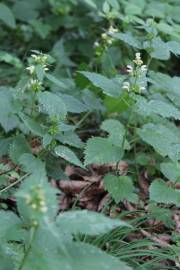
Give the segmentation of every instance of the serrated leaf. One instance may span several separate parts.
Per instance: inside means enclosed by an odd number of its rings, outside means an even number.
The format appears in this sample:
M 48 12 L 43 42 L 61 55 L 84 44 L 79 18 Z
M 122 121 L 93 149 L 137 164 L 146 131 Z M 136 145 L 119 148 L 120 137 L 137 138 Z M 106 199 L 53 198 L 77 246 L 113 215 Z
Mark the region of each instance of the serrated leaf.
M 124 227 L 129 226 L 126 222 L 116 219 L 111 219 L 103 215 L 98 213 L 85 210 L 78 210 L 74 211 L 69 211 L 58 215 L 56 222 L 60 232 L 71 234 L 76 234 L 80 233 L 90 235 L 96 235 L 105 233 L 117 227 L 126 226 Z
M 67 147 L 65 146 L 57 146 L 54 151 L 55 151 L 55 153 L 56 155 L 77 166 L 82 167 L 84 168 L 83 164 L 81 162 L 77 157 L 73 151 Z
M 158 38 L 153 39 L 152 44 L 152 48 L 154 49 L 152 53 L 151 52 L 151 57 L 161 60 L 168 60 L 170 57 L 170 53 L 168 45 L 163 41 L 162 40 L 160 37 L 156 37 Z
M 5 211 L 1 210 L 0 213 L 0 237 L 1 241 L 4 240 L 8 241 L 9 240 L 19 240 L 19 236 L 18 233 L 20 232 L 21 222 L 21 221 L 18 216 L 14 213 L 10 211 Z
M 127 264 L 119 260 L 119 259 L 107 254 L 96 247 L 85 243 L 79 243 L 81 242 L 77 243 L 71 243 L 68 245 L 66 245 L 67 253 L 70 255 L 68 256 L 61 256 L 60 261 L 60 269 L 79 270 L 93 270 L 91 269 L 98 270 L 128 270 L 132 270 L 132 268 L 128 267 Z M 71 266 L 67 268 L 63 267 L 66 262 L 68 261 L 70 265 Z M 69 260 L 69 256 L 71 259 L 72 260 Z
M 25 138 L 23 135 L 19 135 L 15 137 L 15 138 L 10 146 L 9 151 L 9 155 L 12 161 L 17 164 L 19 163 L 19 160 L 22 155 L 26 153 L 30 153 L 31 151 L 30 147 Z
M 163 163 L 161 163 L 160 166 L 161 171 L 164 175 L 168 179 L 171 181 L 175 182 L 179 181 L 180 183 L 180 165 L 179 163 L 165 162 Z
M 51 74 L 48 74 L 47 72 L 46 77 L 47 79 L 56 85 L 63 89 L 66 89 L 68 87 L 64 84 L 65 83 L 61 81 Z
M 153 181 L 150 187 L 150 199 L 154 201 L 159 203 L 170 204 L 174 204 L 179 207 L 180 205 L 180 190 L 176 189 L 173 189 L 173 188 L 166 185 L 166 182 L 160 179 Z
M 4 139 L 0 139 L 0 157 L 4 156 L 2 155 L 7 155 L 9 150 L 9 147 L 12 142 L 13 139 L 11 138 L 4 138 L 6 139 L 2 138 Z
M 122 93 L 120 85 L 116 82 L 111 79 L 108 78 L 104 76 L 97 73 L 92 72 L 88 72 L 83 71 L 79 72 L 84 75 L 88 80 L 90 80 L 93 85 L 99 88 L 107 95 L 114 97 L 118 97 Z
M 149 116 L 153 113 L 157 114 L 164 117 L 171 118 L 178 120 L 180 119 L 180 112 L 174 105 L 164 101 L 160 100 L 153 100 L 147 101 L 145 98 L 141 97 L 137 97 L 136 109 L 138 113 L 145 116 Z
M 45 132 L 45 131 L 38 122 L 37 122 L 33 119 L 25 115 L 20 115 L 21 120 L 22 120 L 27 128 L 34 134 L 41 137 L 44 136 Z
M 15 28 L 16 26 L 16 24 L 14 16 L 11 10 L 8 6 L 2 3 L 0 3 L 0 18 L 5 24 L 11 28 Z
M 170 51 L 176 55 L 180 55 L 180 46 L 179 42 L 175 41 L 170 41 L 166 43 L 168 44 L 167 45 Z
M 109 174 L 107 174 L 104 178 L 103 180 L 105 189 L 110 193 L 112 197 L 115 201 L 117 203 L 124 200 L 125 199 L 131 201 L 134 199 L 134 188 L 132 180 L 127 176 L 117 176 Z
M 46 180 L 46 175 L 45 164 L 40 160 L 36 158 L 31 154 L 30 154 L 26 153 L 28 154 L 24 154 L 20 157 L 19 161 L 22 166 L 24 171 L 28 173 L 34 174 L 38 179 L 39 177 L 39 182 L 41 182 L 41 178 L 43 182 L 45 178 Z
M 99 164 L 103 164 L 111 162 L 118 162 L 122 157 L 122 149 L 112 144 L 113 143 L 107 140 L 109 139 L 98 137 L 93 137 L 95 138 L 90 138 L 87 142 L 85 149 L 85 166 L 89 164 L 95 163 Z
M 114 35 L 113 36 L 113 37 L 122 41 L 133 47 L 137 48 L 141 48 L 141 46 L 140 41 L 133 36 L 131 32 L 126 32 L 128 33 L 118 33 Z
M 60 96 L 66 105 L 67 109 L 68 112 L 77 113 L 79 113 L 87 111 L 87 107 L 79 100 L 72 96 L 71 95 L 61 94 Z
M 57 116 L 61 118 L 65 118 L 65 117 L 67 113 L 66 105 L 65 104 L 61 97 L 55 94 L 50 92 L 45 91 L 40 93 L 39 92 L 38 98 L 39 102 L 41 106 L 40 105 L 40 110 L 47 113 L 48 115 L 54 117 L 52 116 Z
M 19 121 L 16 115 L 14 115 L 14 111 L 12 94 L 9 88 L 2 88 L 2 90 L 0 92 L 0 106 L 1 110 L 0 117 L 0 123 L 6 132 L 7 132 L 13 129 L 18 126 L 19 122 Z
M 59 135 L 55 136 L 56 139 L 63 144 L 65 144 L 78 148 L 83 148 L 84 144 L 76 133 L 72 131 L 66 131 Z
M 164 125 L 160 124 L 145 124 L 142 129 L 138 129 L 138 133 L 142 140 L 151 145 L 159 154 L 163 156 L 163 157 L 168 156 L 174 161 L 176 161 L 178 156 L 179 159 L 179 155 L 175 155 L 180 153 L 178 152 L 179 153 L 174 152 L 178 145 L 180 140 L 178 134 L 175 133 L 173 129 L 171 129 Z
M 112 119 L 108 119 L 104 121 L 101 126 L 102 129 L 109 133 L 109 135 L 108 140 L 113 144 L 119 147 L 122 147 L 123 142 L 125 134 L 125 129 L 123 125 L 117 120 Z

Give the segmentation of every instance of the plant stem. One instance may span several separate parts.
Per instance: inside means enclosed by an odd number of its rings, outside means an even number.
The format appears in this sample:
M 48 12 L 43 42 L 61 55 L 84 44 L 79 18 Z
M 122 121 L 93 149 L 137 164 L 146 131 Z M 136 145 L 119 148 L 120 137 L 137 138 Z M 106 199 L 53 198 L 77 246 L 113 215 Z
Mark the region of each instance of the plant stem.
M 8 186 L 1 190 L 0 189 L 0 193 L 1 193 L 5 191 L 6 191 L 20 182 L 24 179 L 30 174 L 28 173 L 24 175 L 16 181 L 12 183 Z
M 27 258 L 31 249 L 32 244 L 35 237 L 36 231 L 37 231 L 37 227 L 33 227 L 31 230 L 31 235 L 30 239 L 29 244 L 26 251 L 25 252 L 20 264 L 17 270 L 22 270 L 26 261 Z
M 86 119 L 91 113 L 92 112 L 87 112 L 76 125 L 76 129 L 79 128 L 79 127 Z

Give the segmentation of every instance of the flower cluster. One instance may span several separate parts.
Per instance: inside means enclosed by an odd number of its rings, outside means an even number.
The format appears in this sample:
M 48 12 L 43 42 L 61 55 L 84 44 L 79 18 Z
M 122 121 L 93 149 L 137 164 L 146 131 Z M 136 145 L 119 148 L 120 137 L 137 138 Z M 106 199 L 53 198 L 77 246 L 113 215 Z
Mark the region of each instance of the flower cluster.
M 118 29 L 113 27 L 114 26 L 110 26 L 108 30 L 104 33 L 102 33 L 101 37 L 104 42 L 109 45 L 111 45 L 114 40 L 113 35 L 118 32 Z
M 41 53 L 37 54 L 33 54 L 31 55 L 32 61 L 31 60 L 32 64 L 26 68 L 29 71 L 30 75 L 31 75 L 35 74 L 36 66 L 38 66 L 38 65 L 42 68 L 44 72 L 49 70 L 49 68 L 47 66 L 47 62 L 48 58 L 47 55 L 45 55 Z
M 28 84 L 28 88 L 30 89 L 34 92 L 39 92 L 42 86 L 42 84 L 39 80 L 35 79 L 30 79 L 29 83 Z
M 127 91 L 129 92 L 132 91 L 140 93 L 146 90 L 145 86 L 144 85 L 143 80 L 139 80 L 140 78 L 144 78 L 146 75 L 147 70 L 147 66 L 142 64 L 144 63 L 143 62 L 141 58 L 141 54 L 139 52 L 135 54 L 135 58 L 133 61 L 133 63 L 136 65 L 127 65 L 127 69 L 126 67 L 127 72 L 131 77 L 130 82 L 128 81 L 123 82 L 123 84 L 122 88 Z
M 38 187 L 32 187 L 31 191 L 31 195 L 27 194 L 25 197 L 26 203 L 28 205 L 34 210 L 41 213 L 45 213 L 47 212 L 47 208 L 45 200 L 45 196 L 44 191 L 41 185 L 36 186 Z

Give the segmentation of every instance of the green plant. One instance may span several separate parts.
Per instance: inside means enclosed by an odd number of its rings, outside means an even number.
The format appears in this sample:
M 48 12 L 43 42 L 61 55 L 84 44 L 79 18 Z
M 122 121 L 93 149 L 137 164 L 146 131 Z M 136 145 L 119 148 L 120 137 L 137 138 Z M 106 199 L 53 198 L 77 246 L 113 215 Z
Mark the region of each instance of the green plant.
M 179 185 L 180 177 L 180 141 L 179 124 L 180 116 L 178 64 L 178 57 L 180 53 L 180 38 L 179 1 L 173 0 L 160 1 L 148 0 L 125 1 L 121 0 L 71 0 L 67 1 L 49 0 L 44 1 L 8 0 L 0 4 L 1 45 L 0 50 L 0 126 L 0 155 L 2 159 L 0 165 L 0 217 L 0 235 L 3 244 L 0 250 L 0 265 L 2 269 L 86 269 L 93 267 L 99 269 L 156 269 L 160 267 L 179 267 L 179 226 L 173 221 L 175 215 L 179 215 L 180 197 Z M 159 245 L 154 247 L 152 252 L 147 250 L 143 253 L 142 247 L 153 245 L 154 237 L 148 243 L 146 239 L 158 231 L 153 227 L 144 228 L 146 223 L 139 230 L 151 231 L 142 239 L 138 239 L 127 246 L 128 241 L 123 242 L 122 238 L 128 237 L 133 231 L 137 232 L 136 214 L 125 218 L 132 223 L 132 227 L 118 219 L 110 219 L 100 214 L 83 210 L 68 211 L 60 214 L 57 200 L 61 189 L 53 188 L 51 182 L 63 179 L 71 181 L 64 172 L 68 163 L 87 172 L 92 172 L 92 164 L 96 165 L 113 164 L 113 169 L 102 176 L 104 192 L 109 192 L 109 200 L 102 210 L 108 215 L 111 207 L 120 207 L 121 212 L 125 211 L 127 202 L 138 211 L 144 209 L 143 215 L 148 223 L 148 217 L 159 224 L 160 232 L 165 231 L 171 237 L 166 250 Z M 130 266 L 94 247 L 100 238 L 104 244 L 96 245 L 126 262 Z M 127 163 L 126 171 L 118 169 L 122 159 Z M 111 249 L 105 248 L 106 242 L 110 242 Z M 84 252 L 83 258 L 79 261 L 80 251 Z M 176 230 L 177 235 L 171 235 L 172 230 Z M 128 251 L 133 255 L 128 257 Z

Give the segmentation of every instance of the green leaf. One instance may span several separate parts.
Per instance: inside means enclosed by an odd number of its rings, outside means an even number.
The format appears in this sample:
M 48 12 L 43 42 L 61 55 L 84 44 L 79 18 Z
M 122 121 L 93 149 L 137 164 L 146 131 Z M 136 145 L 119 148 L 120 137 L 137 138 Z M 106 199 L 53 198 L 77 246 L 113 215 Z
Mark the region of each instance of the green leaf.
M 166 43 L 168 44 L 167 45 L 170 51 L 176 55 L 180 55 L 180 46 L 179 42 L 175 41 L 170 41 Z
M 66 245 L 68 257 L 66 254 L 66 256 L 62 255 L 60 259 L 60 269 L 79 270 L 106 270 L 132 270 L 131 268 L 127 266 L 127 264 L 119 260 L 119 259 L 107 254 L 96 247 L 85 243 L 71 243 L 68 245 Z M 64 265 L 66 265 L 67 261 L 69 262 L 70 266 L 71 267 L 65 268 Z M 68 259 L 71 258 L 70 260 Z
M 71 234 L 78 234 L 78 233 L 90 235 L 95 235 L 102 234 L 114 229 L 114 228 L 124 226 L 129 226 L 126 222 L 116 219 L 111 219 L 103 215 L 98 213 L 85 210 L 77 210 L 75 211 L 69 211 L 58 215 L 56 222 L 60 232 Z
M 173 118 L 177 120 L 180 120 L 180 110 L 179 110 L 172 104 L 169 103 L 164 101 L 158 100 L 153 100 L 147 101 L 145 98 L 141 97 L 137 97 L 136 109 L 138 113 L 139 113 L 143 116 L 149 116 L 153 113 L 157 114 L 161 116 L 169 118 Z
M 16 24 L 14 16 L 12 12 L 7 5 L 6 5 L 2 3 L 0 3 L 0 18 L 5 24 L 11 28 L 15 28 L 16 26 Z
M 66 105 L 65 104 L 61 97 L 55 94 L 50 92 L 45 91 L 40 93 L 39 92 L 38 98 L 40 105 L 40 109 L 42 112 L 46 112 L 49 116 L 54 117 L 52 116 L 57 116 L 61 118 L 65 118 L 65 117 L 67 113 Z
M 3 240 L 7 241 L 10 240 L 12 241 L 13 239 L 14 241 L 19 240 L 21 224 L 21 221 L 16 214 L 10 211 L 5 211 L 1 210 L 0 213 L 0 238 L 1 242 Z
M 84 75 L 88 80 L 90 80 L 93 85 L 99 88 L 103 91 L 103 93 L 109 96 L 115 97 L 119 97 L 122 92 L 121 89 L 120 85 L 116 82 L 111 79 L 109 79 L 106 77 L 97 73 L 92 72 L 88 72 L 82 71 L 80 73 Z
M 77 113 L 79 113 L 84 112 L 88 110 L 86 106 L 79 100 L 72 96 L 71 95 L 61 94 L 60 96 L 66 105 L 67 109 L 68 112 Z
M 180 139 L 178 134 L 175 133 L 173 129 L 171 129 L 167 126 L 160 124 L 145 124 L 142 129 L 138 129 L 137 133 L 138 133 L 142 140 L 151 145 L 159 154 L 163 156 L 163 157 L 168 156 L 174 161 L 178 160 L 180 158 L 179 156 L 179 152 L 176 151 L 179 144 Z
M 179 207 L 180 207 L 180 190 L 176 189 L 174 189 L 171 187 L 167 186 L 165 182 L 163 180 L 159 179 L 153 181 L 150 187 L 150 199 L 158 203 L 170 204 L 174 204 Z
M 33 119 L 25 115 L 21 114 L 22 115 L 19 115 L 21 119 L 24 123 L 25 125 L 29 130 L 30 131 L 35 135 L 42 137 L 44 136 L 45 132 L 45 131 L 38 122 L 37 122 Z
M 9 147 L 12 142 L 13 139 L 11 138 L 4 138 L 6 139 L 2 138 L 4 139 L 0 139 L 0 157 L 4 156 L 2 155 L 7 155 L 9 150 Z
M 113 36 L 113 37 L 122 41 L 133 47 L 137 48 L 141 48 L 141 44 L 139 40 L 135 38 L 131 32 L 126 32 L 128 33 L 118 33 L 114 35 Z
M 51 74 L 47 73 L 46 76 L 47 79 L 56 85 L 63 89 L 66 89 L 67 87 L 64 83 Z
M 41 160 L 36 158 L 31 154 L 30 154 L 26 153 L 28 154 L 24 154 L 20 157 L 19 161 L 22 166 L 24 171 L 35 175 L 38 179 L 39 177 L 39 182 L 43 182 L 46 178 L 46 174 L 45 165 Z
M 118 162 L 122 157 L 122 150 L 121 148 L 114 145 L 108 139 L 99 137 L 93 137 L 88 140 L 85 149 L 85 166 L 89 164 L 95 163 L 99 164 L 103 164 L 111 162 Z
M 104 178 L 104 186 L 106 190 L 110 193 L 112 197 L 115 201 L 117 203 L 124 200 L 125 199 L 131 201 L 133 201 L 135 198 L 133 182 L 132 181 L 128 176 L 117 176 L 109 174 L 107 174 Z
M 29 1 L 16 1 L 14 5 L 13 6 L 13 12 L 15 16 L 18 20 L 28 22 L 37 18 L 38 14 L 37 8 L 35 4 L 34 6 L 33 0 Z M 36 2 L 40 2 L 37 0 L 36 0 Z
M 178 182 L 176 181 L 180 182 L 180 165 L 179 163 L 165 162 L 163 163 L 161 163 L 160 166 L 161 171 L 167 179 L 171 180 L 169 181 Z
M 158 38 L 153 39 L 152 44 L 153 52 L 151 53 L 151 57 L 161 60 L 168 60 L 170 57 L 170 52 L 167 44 L 165 42 L 164 43 L 160 37 L 156 37 Z
M 36 33 L 43 39 L 47 38 L 47 37 L 52 29 L 50 25 L 42 22 L 42 21 L 37 20 L 33 20 L 32 22 L 31 20 L 31 25 L 33 26 Z
M 83 148 L 84 144 L 76 133 L 72 131 L 66 131 L 59 135 L 55 136 L 56 139 L 63 144 L 67 144 L 74 147 L 79 148 Z
M 0 61 L 3 62 L 4 62 L 13 66 L 17 68 L 17 69 L 21 69 L 23 66 L 23 65 L 19 58 L 11 54 L 1 50 L 0 53 Z
M 13 114 L 14 109 L 13 104 L 13 99 L 11 91 L 9 88 L 2 88 L 2 91 L 0 88 L 0 106 L 1 110 L 0 117 L 0 123 L 6 132 L 7 132 L 15 128 L 19 123 L 17 116 Z
M 117 120 L 112 119 L 108 119 L 104 121 L 101 126 L 102 129 L 109 133 L 108 141 L 109 140 L 113 145 L 119 146 L 117 147 L 122 147 L 123 142 L 125 134 L 125 129 L 123 125 Z
M 65 146 L 57 146 L 54 151 L 55 151 L 55 153 L 56 155 L 77 166 L 82 167 L 84 168 L 83 164 L 81 162 L 77 157 L 73 151 L 67 147 Z
M 109 97 L 111 96 L 106 96 L 104 100 L 104 103 L 108 111 L 108 113 L 115 113 L 113 112 L 121 113 L 127 110 L 132 104 L 132 99 L 128 93 L 124 93 L 121 97 L 117 98 Z
M 26 153 L 30 153 L 31 151 L 30 147 L 25 138 L 23 135 L 19 135 L 15 137 L 15 138 L 10 146 L 9 151 L 9 155 L 12 161 L 17 164 L 19 163 L 19 160 L 22 155 Z

